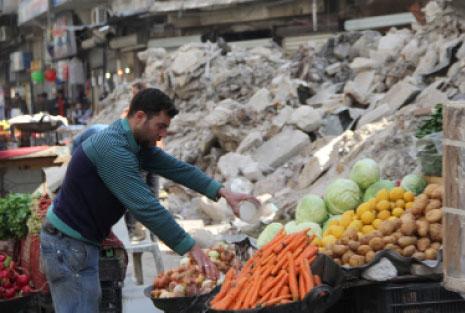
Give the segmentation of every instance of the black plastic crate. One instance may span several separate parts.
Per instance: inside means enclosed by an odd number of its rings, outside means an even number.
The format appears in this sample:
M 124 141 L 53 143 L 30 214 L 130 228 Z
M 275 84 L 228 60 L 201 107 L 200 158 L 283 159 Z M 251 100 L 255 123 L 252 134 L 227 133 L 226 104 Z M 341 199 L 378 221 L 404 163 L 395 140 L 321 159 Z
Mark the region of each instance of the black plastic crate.
M 427 282 L 425 283 L 393 284 L 383 284 L 371 286 L 360 287 L 350 291 L 348 296 L 355 300 L 356 313 L 465 313 L 465 301 L 459 294 L 445 290 L 439 282 Z
M 122 313 L 122 283 L 118 281 L 114 281 L 112 282 L 101 282 L 101 288 L 102 294 L 100 306 L 100 313 Z

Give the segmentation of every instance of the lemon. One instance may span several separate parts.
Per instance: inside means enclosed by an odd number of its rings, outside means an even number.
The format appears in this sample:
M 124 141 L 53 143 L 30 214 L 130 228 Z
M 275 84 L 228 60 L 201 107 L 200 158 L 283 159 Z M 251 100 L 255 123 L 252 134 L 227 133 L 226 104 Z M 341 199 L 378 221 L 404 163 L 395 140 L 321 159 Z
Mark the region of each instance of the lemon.
M 390 211 L 386 210 L 383 210 L 379 212 L 377 216 L 378 219 L 385 220 L 389 218 L 391 216 Z
M 384 220 L 379 219 L 375 219 L 372 223 L 373 227 L 376 229 L 378 229 L 380 225 L 383 221 Z
M 363 214 L 364 212 L 369 211 L 371 210 L 370 205 L 368 202 L 365 202 L 358 206 L 357 210 L 356 211 L 358 217 L 360 218 Z
M 393 209 L 392 214 L 392 215 L 396 217 L 400 217 L 404 212 L 404 209 L 402 208 L 396 207 L 398 208 Z
M 405 205 L 405 209 L 409 209 L 413 207 L 414 202 L 407 202 Z
M 367 225 L 371 224 L 374 220 L 375 218 L 375 214 L 371 211 L 367 211 L 363 213 L 361 217 L 361 222 L 362 220 L 363 224 Z
M 403 198 L 405 202 L 413 202 L 415 198 L 415 196 L 412 192 L 408 191 L 404 193 Z
M 329 226 L 328 229 L 329 233 L 334 236 L 334 237 L 339 239 L 343 234 L 345 229 L 344 228 L 344 227 L 337 225 L 332 225 L 334 226 Z
M 402 199 L 398 199 L 400 200 L 396 200 L 396 208 L 405 208 L 405 201 Z
M 366 235 L 367 234 L 371 233 L 371 232 L 375 231 L 375 228 L 371 225 L 364 225 L 362 228 L 362 233 Z
M 389 201 L 385 200 L 381 200 L 381 201 L 377 203 L 376 208 L 379 211 L 387 210 L 391 209 L 391 203 Z
M 401 199 L 403 199 L 405 190 L 401 187 L 394 187 L 389 193 L 389 198 L 391 201 L 395 201 Z
M 337 238 L 332 235 L 326 235 L 328 236 L 323 236 L 322 241 L 322 245 L 325 247 L 331 244 L 334 244 L 337 240 Z
M 345 228 L 352 222 L 353 218 L 352 216 L 348 215 L 342 215 L 340 219 L 339 220 L 339 225 Z
M 376 201 L 379 202 L 383 200 L 389 200 L 389 193 L 387 189 L 383 189 L 379 191 L 376 196 Z
M 353 221 L 349 224 L 348 228 L 353 228 L 357 230 L 357 231 L 361 230 L 361 229 L 363 225 L 363 223 L 359 220 L 355 220 Z
M 396 202 L 392 201 L 390 203 L 390 208 L 391 210 L 395 208 L 396 206 Z
M 371 210 L 375 210 L 376 208 L 377 201 L 376 198 L 373 198 L 368 201 L 368 202 Z

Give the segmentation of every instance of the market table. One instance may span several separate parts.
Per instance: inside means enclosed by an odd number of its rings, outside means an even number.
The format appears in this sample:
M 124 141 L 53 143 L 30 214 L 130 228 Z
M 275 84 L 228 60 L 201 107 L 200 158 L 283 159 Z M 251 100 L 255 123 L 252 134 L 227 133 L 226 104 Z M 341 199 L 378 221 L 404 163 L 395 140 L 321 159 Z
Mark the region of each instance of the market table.
M 45 182 L 45 176 L 43 170 L 44 167 L 60 166 L 66 161 L 66 157 L 60 156 L 60 150 L 63 147 L 49 146 L 39 146 L 35 147 L 27 147 L 0 151 L 0 196 L 10 192 L 18 192 L 31 193 L 35 191 L 41 184 Z

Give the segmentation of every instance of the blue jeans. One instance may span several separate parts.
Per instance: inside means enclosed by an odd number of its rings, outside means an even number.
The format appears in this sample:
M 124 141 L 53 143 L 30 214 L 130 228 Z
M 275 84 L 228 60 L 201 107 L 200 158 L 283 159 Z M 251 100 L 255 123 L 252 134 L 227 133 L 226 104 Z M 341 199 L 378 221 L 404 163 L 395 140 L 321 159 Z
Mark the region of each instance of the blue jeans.
M 99 260 L 100 249 L 97 247 L 61 234 L 52 235 L 42 230 L 40 235 L 41 241 L 41 254 L 43 269 L 48 281 L 54 305 L 55 313 L 98 313 L 101 295 L 98 264 Z

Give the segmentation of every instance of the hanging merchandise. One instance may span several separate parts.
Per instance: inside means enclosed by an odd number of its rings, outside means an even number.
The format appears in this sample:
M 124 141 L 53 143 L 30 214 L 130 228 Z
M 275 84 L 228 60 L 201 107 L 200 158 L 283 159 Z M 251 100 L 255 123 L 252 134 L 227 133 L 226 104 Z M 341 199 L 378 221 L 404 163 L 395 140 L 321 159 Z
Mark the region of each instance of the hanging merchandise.
M 85 83 L 85 79 L 84 68 L 83 63 L 78 59 L 79 58 L 73 57 L 69 63 L 69 83 L 73 85 L 81 85 Z
M 33 71 L 31 74 L 31 78 L 34 84 L 39 84 L 44 82 L 44 73 L 40 70 L 36 71 Z
M 69 65 L 67 61 L 63 60 L 57 63 L 57 76 L 58 80 L 63 81 L 67 81 L 69 78 Z
M 46 70 L 44 74 L 45 78 L 48 82 L 53 82 L 55 81 L 57 77 L 57 74 L 55 70 L 50 68 Z

